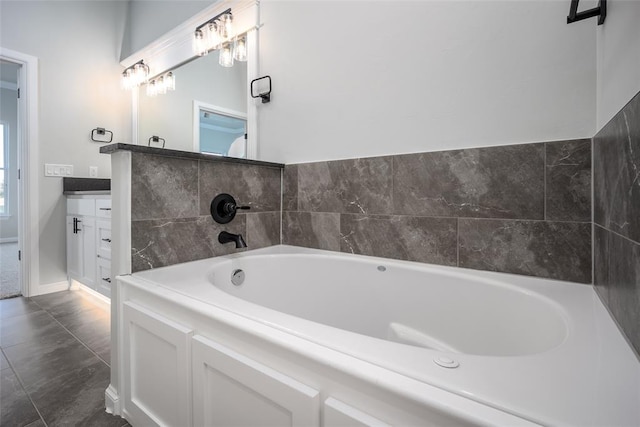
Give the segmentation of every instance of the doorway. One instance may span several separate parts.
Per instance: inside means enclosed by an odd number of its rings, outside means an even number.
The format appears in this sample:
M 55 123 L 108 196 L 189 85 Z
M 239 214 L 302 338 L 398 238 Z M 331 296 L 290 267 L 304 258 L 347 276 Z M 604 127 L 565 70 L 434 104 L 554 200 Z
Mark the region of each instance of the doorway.
M 19 187 L 18 182 L 20 133 L 19 128 L 19 95 L 18 84 L 21 65 L 0 58 L 0 299 L 9 298 L 22 295 L 22 283 L 20 271 L 20 262 L 21 254 L 19 248 L 20 234 L 19 236 L 20 202 Z

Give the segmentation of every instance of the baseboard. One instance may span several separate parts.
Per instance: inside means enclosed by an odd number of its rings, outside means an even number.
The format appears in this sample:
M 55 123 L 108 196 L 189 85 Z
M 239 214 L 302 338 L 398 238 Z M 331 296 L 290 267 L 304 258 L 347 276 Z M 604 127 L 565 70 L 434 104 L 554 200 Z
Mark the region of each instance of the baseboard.
M 77 281 L 73 280 L 72 289 L 76 288 L 81 291 L 84 292 L 93 298 L 104 304 L 106 304 L 110 306 L 111 302 L 109 298 L 93 289 Z
M 120 403 L 119 396 L 115 388 L 110 384 L 105 391 L 105 402 L 106 412 L 113 415 L 121 416 L 121 408 Z
M 44 284 L 33 287 L 36 289 L 31 289 L 30 296 L 34 296 L 52 293 L 67 290 L 71 289 L 70 288 L 69 282 L 65 280 L 66 281 L 57 282 L 48 284 Z
M 16 237 L 12 237 L 8 238 L 0 238 L 0 244 L 5 243 L 16 243 L 18 242 L 18 238 Z

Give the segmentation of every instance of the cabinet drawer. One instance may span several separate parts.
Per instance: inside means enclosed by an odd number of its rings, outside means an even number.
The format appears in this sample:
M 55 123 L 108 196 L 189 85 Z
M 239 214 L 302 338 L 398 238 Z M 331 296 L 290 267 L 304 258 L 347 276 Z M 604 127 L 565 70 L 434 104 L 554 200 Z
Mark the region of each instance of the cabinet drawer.
M 100 220 L 96 221 L 97 239 L 97 254 L 99 258 L 111 259 L 111 249 L 112 245 L 111 236 L 111 226 L 110 221 Z
M 95 212 L 95 216 L 98 217 L 111 218 L 111 199 L 97 199 L 96 201 Z
M 96 290 L 102 294 L 110 298 L 111 294 L 111 264 L 109 260 L 101 258 L 97 258 L 97 269 L 96 286 Z
M 96 199 L 67 198 L 67 215 L 73 215 L 94 216 L 96 211 Z

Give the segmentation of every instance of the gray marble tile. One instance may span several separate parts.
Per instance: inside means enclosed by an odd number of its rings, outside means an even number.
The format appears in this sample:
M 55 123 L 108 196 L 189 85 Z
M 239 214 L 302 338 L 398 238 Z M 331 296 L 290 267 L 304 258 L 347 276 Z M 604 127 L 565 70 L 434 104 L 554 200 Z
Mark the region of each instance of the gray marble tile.
M 36 387 L 40 382 L 45 382 L 66 372 L 95 363 L 98 360 L 93 353 L 66 331 L 54 333 L 55 339 L 51 338 L 46 342 L 32 341 L 20 344 L 3 349 L 7 358 L 11 363 L 16 373 L 23 383 L 28 392 L 32 387 Z
M 0 324 L 0 346 L 6 348 L 18 344 L 31 341 L 37 341 L 44 343 L 56 337 L 56 333 L 61 333 L 65 329 L 55 321 L 50 314 L 44 311 L 38 311 L 2 320 Z
M 246 219 L 246 242 L 249 249 L 255 249 L 280 244 L 280 226 L 281 216 L 280 212 L 265 212 L 263 213 L 249 213 L 245 215 Z
M 16 297 L 12 298 L 0 300 L 0 319 L 6 319 L 15 316 L 19 316 L 28 313 L 41 310 L 41 309 L 38 305 L 26 298 L 22 297 Z
M 6 358 L 2 352 L 0 350 L 0 370 L 9 369 L 10 367 L 10 366 Z
M 127 422 L 120 417 L 105 413 L 104 392 L 110 381 L 110 368 L 96 358 L 94 363 L 69 371 L 64 372 L 55 377 L 26 388 L 48 426 L 67 425 L 115 426 L 120 427 Z
M 429 263 L 455 266 L 457 262 L 457 219 L 401 216 L 374 216 L 343 214 L 340 219 L 341 247 L 342 252 Z
M 298 207 L 300 211 L 319 212 L 378 214 L 386 214 L 391 213 L 393 205 L 392 200 L 392 162 L 391 157 L 377 157 L 323 162 L 298 164 Z
M 59 317 L 57 319 L 62 325 L 87 347 L 100 356 L 101 354 L 108 353 L 110 349 L 110 313 L 100 306 L 91 310 L 87 310 L 76 314 L 72 314 Z
M 294 211 L 298 210 L 298 165 L 294 164 L 292 165 L 286 165 L 283 171 L 283 205 L 282 209 L 286 211 Z
M 336 251 L 340 251 L 340 214 L 334 213 L 294 212 L 285 212 L 283 214 L 283 243 L 289 245 Z
M 132 220 L 194 217 L 198 215 L 198 161 L 184 159 L 133 153 L 132 158 L 131 216 Z
M 199 166 L 200 215 L 210 215 L 210 204 L 214 197 L 221 193 L 231 194 L 239 205 L 250 206 L 252 212 L 258 212 L 279 211 L 281 206 L 281 169 L 275 168 L 229 163 L 219 163 L 200 161 Z
M 546 211 L 545 216 L 546 220 L 565 221 L 591 221 L 591 140 L 585 139 L 580 140 L 549 142 L 545 143 L 546 156 Z
M 538 219 L 543 219 L 544 211 L 544 144 L 526 144 L 508 146 L 403 155 L 393 156 L 393 193 L 394 213 L 404 215 L 460 217 Z
M 591 224 L 583 223 L 501 220 L 459 219 L 459 267 L 519 274 L 585 283 L 591 283 Z
M 594 137 L 594 217 L 595 223 L 640 243 L 640 92 Z
M 600 295 L 637 354 L 640 355 L 640 245 L 614 233 L 600 228 L 596 226 L 595 252 L 609 255 L 596 260 L 596 290 Z
M 593 245 L 593 260 L 594 286 L 596 290 L 605 304 L 608 305 L 609 275 L 609 262 L 610 258 L 609 239 L 609 232 L 595 223 L 593 229 L 594 234 Z
M 39 415 L 18 380 L 14 373 L 11 369 L 0 370 L 0 422 L 2 426 L 26 426 L 40 419 Z
M 67 290 L 34 297 L 30 298 L 44 310 L 51 314 L 55 318 L 63 316 L 78 314 L 87 310 L 91 310 L 95 308 L 95 304 L 91 299 L 83 297 L 80 291 L 75 291 Z
M 240 213 L 232 222 L 224 225 L 215 223 L 210 216 L 183 219 L 167 220 L 132 221 L 132 268 L 133 272 L 216 256 L 234 253 L 244 249 L 236 249 L 232 243 L 222 244 L 218 242 L 218 234 L 222 231 L 227 231 L 231 233 L 239 233 L 246 237 L 246 216 Z
M 46 426 L 42 420 L 43 419 L 39 419 L 27 425 L 26 427 L 46 427 Z

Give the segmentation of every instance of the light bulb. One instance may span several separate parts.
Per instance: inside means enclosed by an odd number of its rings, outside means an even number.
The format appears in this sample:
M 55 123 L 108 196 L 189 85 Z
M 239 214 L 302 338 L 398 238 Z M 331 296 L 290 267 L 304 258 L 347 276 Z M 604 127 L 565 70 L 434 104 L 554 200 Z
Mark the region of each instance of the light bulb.
M 227 13 L 221 17 L 220 34 L 221 38 L 225 40 L 229 39 L 229 38 L 233 37 L 233 18 L 231 13 Z
M 167 90 L 171 90 L 171 91 L 175 90 L 175 75 L 171 72 L 169 72 L 165 77 L 165 86 Z
M 142 62 L 138 62 L 140 63 L 135 64 L 133 70 L 133 75 L 134 85 L 139 85 L 142 83 L 147 81 L 148 73 L 149 72 L 148 67 Z
M 207 25 L 207 36 L 208 38 L 207 43 L 209 49 L 217 49 L 222 41 L 219 32 L 219 26 L 217 22 L 212 22 Z
M 242 35 L 235 38 L 234 55 L 234 59 L 243 62 L 247 61 L 247 55 L 246 36 Z
M 130 68 L 125 70 L 122 74 L 122 85 L 123 89 L 127 90 L 131 89 L 133 85 L 132 78 L 132 68 L 131 70 Z
M 207 46 L 207 42 L 201 29 L 195 30 L 194 38 L 194 42 L 193 46 L 195 53 L 199 56 L 203 56 L 208 53 Z
M 146 93 L 148 97 L 153 97 L 157 95 L 156 81 L 155 80 L 151 80 L 151 81 L 147 83 Z
M 223 44 L 219 54 L 219 64 L 223 67 L 232 67 L 234 61 L 233 57 L 232 44 L 228 42 Z
M 160 94 L 166 94 L 167 89 L 166 87 L 165 80 L 163 76 L 160 76 L 157 81 L 156 88 L 157 86 L 157 93 Z

